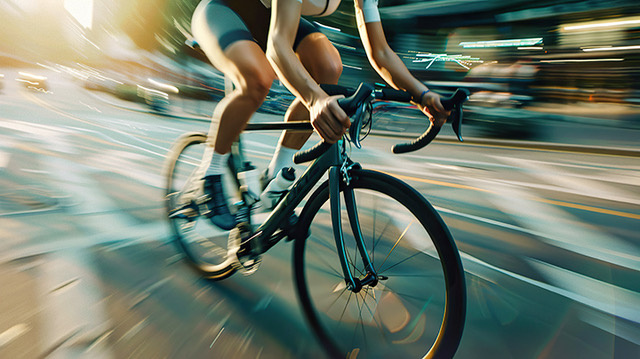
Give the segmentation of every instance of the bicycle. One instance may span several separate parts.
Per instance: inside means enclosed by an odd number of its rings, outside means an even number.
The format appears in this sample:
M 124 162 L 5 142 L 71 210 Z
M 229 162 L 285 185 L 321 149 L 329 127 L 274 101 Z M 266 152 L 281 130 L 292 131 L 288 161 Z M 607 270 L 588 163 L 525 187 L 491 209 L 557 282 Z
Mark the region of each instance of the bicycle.
M 437 212 L 421 194 L 404 182 L 388 174 L 364 169 L 350 159 L 347 150 L 348 142 L 358 148 L 371 127 L 372 101 L 377 100 L 408 102 L 412 99 L 407 92 L 376 88 L 362 83 L 354 93 L 340 86 L 323 86 L 327 93 L 349 95 L 338 102 L 352 120 L 348 134 L 335 144 L 320 143 L 307 151 L 297 152 L 294 163 L 313 162 L 261 224 L 254 224 L 252 211 L 257 199 L 236 177 L 235 183 L 241 200 L 234 205 L 238 226 L 229 233 L 216 234 L 207 220 L 199 215 L 202 198 L 201 178 L 212 149 L 205 145 L 208 136 L 203 133 L 186 133 L 175 142 L 167 159 L 167 210 L 176 241 L 190 262 L 206 277 L 216 280 L 224 279 L 239 271 L 249 274 L 259 267 L 261 256 L 284 238 L 294 243 L 293 260 L 296 285 L 302 308 L 310 326 L 331 357 L 452 357 L 457 350 L 463 331 L 466 309 L 466 294 L 463 268 L 457 248 L 446 225 Z M 446 109 L 452 109 L 452 123 L 459 140 L 463 103 L 469 94 L 460 88 L 453 96 L 441 100 Z M 275 123 L 249 123 L 245 131 L 276 130 L 312 130 L 309 122 L 279 122 Z M 432 125 L 420 138 L 410 143 L 395 145 L 394 153 L 414 151 L 427 145 L 440 130 Z M 247 165 L 238 140 L 233 146 L 229 166 L 235 176 Z M 351 231 L 343 231 L 343 226 L 348 226 Z M 340 192 L 345 199 L 342 206 Z M 328 171 L 328 180 L 322 179 Z

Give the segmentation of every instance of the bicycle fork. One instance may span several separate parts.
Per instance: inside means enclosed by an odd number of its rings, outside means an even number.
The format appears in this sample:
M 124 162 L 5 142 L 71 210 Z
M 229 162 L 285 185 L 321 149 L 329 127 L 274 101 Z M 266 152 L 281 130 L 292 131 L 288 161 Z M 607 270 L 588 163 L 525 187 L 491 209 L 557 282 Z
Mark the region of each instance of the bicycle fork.
M 354 192 L 348 185 L 350 178 L 348 170 L 343 167 L 334 166 L 330 169 L 329 174 L 330 204 L 332 225 L 338 254 L 346 283 L 348 289 L 357 294 L 366 284 L 374 288 L 379 281 L 387 278 L 377 274 L 374 268 L 364 245 L 364 239 L 360 228 Z M 351 228 L 360 257 L 363 262 L 366 273 L 362 278 L 354 277 L 348 262 L 343 234 L 341 218 L 340 189 L 341 182 L 345 184 L 344 195 L 347 212 Z

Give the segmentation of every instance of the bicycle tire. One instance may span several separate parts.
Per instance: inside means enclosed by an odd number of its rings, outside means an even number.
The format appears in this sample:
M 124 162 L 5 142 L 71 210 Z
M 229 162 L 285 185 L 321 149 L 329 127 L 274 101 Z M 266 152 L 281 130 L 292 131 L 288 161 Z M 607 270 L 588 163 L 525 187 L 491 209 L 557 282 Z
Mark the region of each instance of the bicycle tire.
M 237 269 L 237 258 L 234 251 L 229 249 L 230 232 L 221 232 L 211 225 L 206 217 L 198 215 L 187 219 L 175 216 L 176 208 L 184 208 L 184 203 L 192 203 L 197 197 L 196 192 L 201 189 L 191 181 L 200 176 L 197 172 L 206 147 L 207 134 L 203 133 L 193 133 L 183 134 L 172 146 L 167 159 L 167 165 L 165 170 L 166 186 L 166 193 L 165 200 L 167 216 L 171 226 L 175 242 L 191 264 L 204 276 L 210 279 L 217 280 L 225 279 L 235 273 Z
M 366 287 L 358 294 L 347 290 L 338 258 L 330 219 L 328 182 L 316 190 L 302 211 L 293 251 L 295 278 L 300 302 L 305 315 L 316 336 L 331 357 L 362 357 L 366 358 L 403 357 L 450 358 L 455 354 L 462 336 L 466 310 L 466 293 L 463 268 L 458 251 L 446 225 L 436 211 L 422 195 L 404 182 L 383 173 L 365 170 L 353 170 L 350 184 L 340 189 L 342 193 L 347 187 L 354 190 L 357 203 L 364 204 L 369 196 L 384 208 L 368 208 L 357 207 L 359 220 L 368 253 L 378 274 L 387 276 L 388 280 L 381 280 L 376 288 Z M 346 212 L 342 204 L 342 223 L 349 264 L 355 277 L 360 269 L 354 263 L 355 247 Z M 403 259 L 393 265 L 384 264 L 392 254 L 401 254 Z M 414 286 L 410 296 L 400 298 L 410 293 L 393 291 L 404 285 Z M 376 233 L 377 219 L 387 221 L 383 233 Z M 425 320 L 435 314 L 441 318 L 438 327 Z M 420 225 L 404 225 L 409 217 Z M 430 237 L 431 244 L 413 235 Z M 433 290 L 440 288 L 440 298 L 434 296 Z M 416 267 L 425 268 L 426 272 L 414 272 Z M 395 241 L 388 254 L 381 251 L 388 248 Z M 391 241 L 382 238 L 384 233 L 388 233 Z M 429 281 L 417 282 L 424 275 Z M 434 277 L 432 271 L 442 271 Z M 384 253 L 387 257 L 379 263 Z M 366 241 L 370 235 L 373 242 Z

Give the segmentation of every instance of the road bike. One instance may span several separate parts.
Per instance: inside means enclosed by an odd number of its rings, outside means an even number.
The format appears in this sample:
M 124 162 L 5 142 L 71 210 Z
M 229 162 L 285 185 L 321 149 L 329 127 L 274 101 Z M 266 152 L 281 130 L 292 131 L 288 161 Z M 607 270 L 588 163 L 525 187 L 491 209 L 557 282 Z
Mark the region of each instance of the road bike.
M 308 322 L 329 356 L 361 358 L 418 357 L 451 358 L 457 350 L 463 331 L 466 309 L 466 293 L 463 266 L 453 238 L 442 218 L 424 196 L 406 183 L 386 173 L 365 169 L 348 157 L 351 146 L 359 147 L 371 128 L 373 101 L 410 102 L 411 96 L 406 92 L 389 89 L 375 89 L 372 85 L 362 83 L 355 92 L 340 86 L 323 86 L 327 93 L 346 95 L 338 102 L 353 121 L 348 133 L 335 144 L 320 143 L 308 150 L 299 152 L 293 157 L 296 164 L 313 161 L 272 211 L 256 214 L 257 198 L 236 176 L 251 165 L 244 156 L 240 140 L 233 145 L 229 163 L 239 201 L 231 206 L 239 225 L 229 232 L 221 232 L 212 226 L 200 210 L 203 202 L 202 178 L 212 152 L 205 133 L 187 133 L 180 137 L 170 149 L 166 167 L 166 203 L 167 213 L 176 241 L 190 263 L 206 277 L 216 280 L 224 279 L 239 271 L 249 275 L 259 268 L 262 255 L 283 239 L 293 242 L 293 269 L 299 300 Z M 463 103 L 469 95 L 465 89 L 460 89 L 450 97 L 441 99 L 445 108 L 452 111 L 451 122 L 459 139 Z M 312 130 L 309 122 L 250 123 L 244 131 L 285 130 Z M 440 129 L 432 125 L 416 141 L 395 145 L 394 153 L 414 151 L 428 145 Z

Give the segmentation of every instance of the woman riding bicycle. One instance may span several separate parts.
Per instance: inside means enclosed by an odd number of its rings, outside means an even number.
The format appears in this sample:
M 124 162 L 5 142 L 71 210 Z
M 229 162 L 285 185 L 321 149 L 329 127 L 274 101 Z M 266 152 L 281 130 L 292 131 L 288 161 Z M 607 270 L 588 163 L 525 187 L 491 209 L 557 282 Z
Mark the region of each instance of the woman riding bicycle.
M 296 97 L 285 115 L 285 121 L 309 121 L 325 142 L 334 143 L 339 140 L 348 128 L 351 121 L 337 103 L 338 96 L 328 96 L 317 83 L 337 84 L 342 71 L 341 59 L 337 50 L 315 26 L 301 16 L 325 16 L 331 14 L 338 6 L 341 0 L 203 0 L 195 10 L 192 20 L 192 31 L 196 40 L 214 66 L 234 82 L 235 90 L 217 105 L 213 116 L 220 121 L 213 140 L 214 155 L 205 175 L 204 189 L 209 198 L 207 215 L 214 224 L 223 229 L 232 229 L 236 223 L 227 206 L 222 180 L 232 143 L 237 139 L 248 121 L 265 99 L 276 76 Z M 450 113 L 442 107 L 439 96 L 431 91 L 420 81 L 413 77 L 398 56 L 390 49 L 383 32 L 377 7 L 377 0 L 354 0 L 357 27 L 370 63 L 383 79 L 394 88 L 407 91 L 412 95 L 413 101 L 437 127 L 442 126 Z M 280 139 L 266 173 L 267 179 L 272 178 L 279 170 L 292 164 L 292 155 L 304 145 L 311 133 L 285 132 Z

